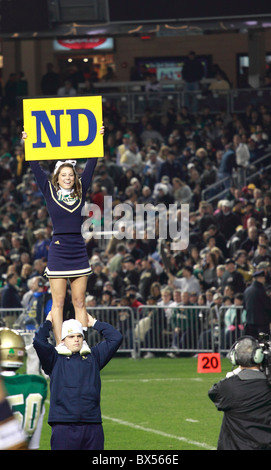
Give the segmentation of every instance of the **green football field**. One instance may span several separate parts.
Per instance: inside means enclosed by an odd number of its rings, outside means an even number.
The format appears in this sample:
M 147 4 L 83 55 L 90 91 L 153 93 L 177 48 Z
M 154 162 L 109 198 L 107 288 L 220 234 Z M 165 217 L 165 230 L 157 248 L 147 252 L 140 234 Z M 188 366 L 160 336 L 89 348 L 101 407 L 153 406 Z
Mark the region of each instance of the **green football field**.
M 217 411 L 214 405 L 208 397 L 208 390 L 216 382 L 225 376 L 227 372 L 231 370 L 231 365 L 227 359 L 221 358 L 221 373 L 197 373 L 197 358 L 190 357 L 174 358 L 132 359 L 128 358 L 114 357 L 101 373 L 102 381 L 102 395 L 101 404 L 105 437 L 105 450 L 158 450 L 162 451 L 187 450 L 215 450 L 222 418 L 222 413 Z M 49 395 L 46 404 L 46 414 L 43 427 L 40 446 L 40 450 L 49 450 L 51 429 L 47 423 L 47 418 L 49 406 Z

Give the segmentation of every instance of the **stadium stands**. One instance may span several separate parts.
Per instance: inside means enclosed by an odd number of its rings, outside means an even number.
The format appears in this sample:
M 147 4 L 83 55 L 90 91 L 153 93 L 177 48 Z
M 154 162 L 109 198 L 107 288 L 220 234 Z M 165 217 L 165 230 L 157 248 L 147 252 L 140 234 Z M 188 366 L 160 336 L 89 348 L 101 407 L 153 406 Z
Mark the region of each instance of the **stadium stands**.
M 242 303 L 236 308 L 236 295 L 242 294 L 252 280 L 252 274 L 259 266 L 266 270 L 266 290 L 270 288 L 271 193 L 270 186 L 271 177 L 269 161 L 271 150 L 271 111 L 264 98 L 271 91 L 264 89 L 262 94 L 254 90 L 229 90 L 228 94 L 218 97 L 208 94 L 201 95 L 202 103 L 197 113 L 191 113 L 183 104 L 181 91 L 157 93 L 104 93 L 103 110 L 105 130 L 104 141 L 105 157 L 98 162 L 87 201 L 100 206 L 104 220 L 107 216 L 103 201 L 104 196 L 112 196 L 113 207 L 123 203 L 129 205 L 135 218 L 137 204 L 166 205 L 169 218 L 170 204 L 177 206 L 177 226 L 181 222 L 182 203 L 189 203 L 189 247 L 181 251 L 172 250 L 170 235 L 162 246 L 159 239 L 159 220 L 157 216 L 154 237 L 148 237 L 146 220 L 142 222 L 141 237 L 135 237 L 135 226 L 131 230 L 129 239 L 118 239 L 113 233 L 111 239 L 93 237 L 86 241 L 93 274 L 88 280 L 87 308 L 112 309 L 126 329 L 128 353 L 134 351 L 135 333 L 135 328 L 145 317 L 144 333 L 150 332 L 151 324 L 156 333 L 145 337 L 140 349 L 145 352 L 155 351 L 173 353 L 175 349 L 195 353 L 202 349 L 227 349 L 226 330 L 240 334 L 245 320 L 245 312 L 240 316 L 237 312 L 242 309 Z M 28 309 L 33 287 L 30 279 L 42 276 L 46 261 L 46 248 L 52 235 L 52 228 L 44 202 L 24 156 L 21 134 L 23 127 L 19 98 L 17 107 L 9 106 L 4 93 L 1 108 L 0 171 L 0 262 L 1 304 L 0 319 L 4 325 L 7 320 L 6 309 Z M 238 272 L 243 282 L 238 284 L 229 268 L 228 257 L 233 259 L 234 272 Z M 74 314 L 68 290 L 65 313 L 66 319 Z M 50 288 L 45 282 L 38 291 L 50 298 Z M 213 315 L 219 308 L 219 321 L 214 325 L 209 315 Z M 55 162 L 42 163 L 48 173 L 52 171 Z M 205 344 L 209 336 L 202 335 L 202 331 L 210 333 L 210 342 Z M 80 161 L 78 168 L 79 173 L 85 161 Z M 14 305 L 15 291 L 18 302 Z

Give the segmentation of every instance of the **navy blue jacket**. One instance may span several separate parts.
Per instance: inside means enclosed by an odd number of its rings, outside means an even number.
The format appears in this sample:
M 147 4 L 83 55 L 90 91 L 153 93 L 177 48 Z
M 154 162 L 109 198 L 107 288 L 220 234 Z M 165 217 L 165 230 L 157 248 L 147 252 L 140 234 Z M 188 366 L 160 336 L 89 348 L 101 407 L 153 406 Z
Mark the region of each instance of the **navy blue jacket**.
M 108 323 L 97 321 L 93 328 L 97 330 L 104 337 L 104 341 L 91 348 L 91 353 L 85 356 L 81 356 L 79 352 L 68 356 L 59 355 L 53 345 L 48 342 L 48 338 L 53 325 L 47 319 L 40 327 L 35 335 L 33 343 L 41 363 L 44 372 L 50 376 L 50 407 L 48 421 L 50 425 L 57 423 L 101 423 L 100 396 L 101 387 L 100 370 L 108 363 L 119 347 L 122 341 L 122 337 L 121 333 Z
M 18 290 L 17 291 L 16 287 L 8 283 L 7 284 L 3 289 L 1 295 L 2 300 L 1 303 L 1 307 L 4 308 L 22 308 L 21 302 Z
M 268 326 L 271 320 L 271 298 L 267 294 L 263 285 L 263 284 L 256 280 L 254 280 L 250 286 L 248 286 L 244 292 L 244 301 L 243 305 L 247 313 L 246 318 L 246 322 L 249 324 L 261 326 Z

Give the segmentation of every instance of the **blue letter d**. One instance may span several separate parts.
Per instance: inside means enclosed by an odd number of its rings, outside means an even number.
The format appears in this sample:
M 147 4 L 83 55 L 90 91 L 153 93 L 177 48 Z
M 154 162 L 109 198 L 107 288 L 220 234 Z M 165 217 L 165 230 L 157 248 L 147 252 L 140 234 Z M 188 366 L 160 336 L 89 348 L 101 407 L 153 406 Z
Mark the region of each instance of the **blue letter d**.
M 66 111 L 66 113 L 71 115 L 71 141 L 68 142 L 68 146 L 86 146 L 91 144 L 94 140 L 96 136 L 97 132 L 97 124 L 96 119 L 94 115 L 90 110 L 86 109 L 71 109 Z M 78 120 L 80 114 L 85 115 L 88 121 L 89 130 L 87 138 L 84 140 L 79 140 L 79 118 Z

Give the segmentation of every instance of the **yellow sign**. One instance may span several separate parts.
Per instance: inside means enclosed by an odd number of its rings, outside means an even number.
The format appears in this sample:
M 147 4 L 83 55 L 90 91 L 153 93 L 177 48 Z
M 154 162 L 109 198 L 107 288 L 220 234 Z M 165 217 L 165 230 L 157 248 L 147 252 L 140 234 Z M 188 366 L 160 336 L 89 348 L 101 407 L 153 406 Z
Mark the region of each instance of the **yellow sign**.
M 24 130 L 28 136 L 25 142 L 25 160 L 38 160 L 73 159 L 86 158 L 103 157 L 104 153 L 103 142 L 103 137 L 100 133 L 100 129 L 102 125 L 102 100 L 101 96 L 86 96 L 82 97 L 78 97 L 27 99 L 23 99 Z

